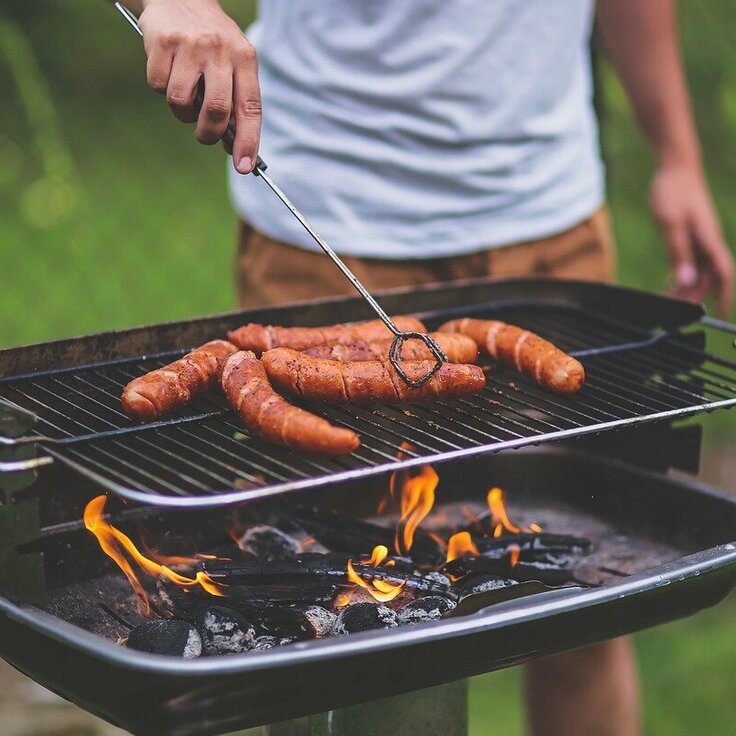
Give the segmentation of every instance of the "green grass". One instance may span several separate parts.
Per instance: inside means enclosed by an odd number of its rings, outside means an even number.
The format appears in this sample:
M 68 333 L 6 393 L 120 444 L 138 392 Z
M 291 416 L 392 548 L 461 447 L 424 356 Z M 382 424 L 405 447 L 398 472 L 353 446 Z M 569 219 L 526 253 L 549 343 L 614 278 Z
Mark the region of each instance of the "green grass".
M 190 130 L 174 122 L 162 100 L 144 87 L 144 55 L 137 38 L 105 3 L 86 0 L 26 3 L 16 0 L 0 9 L 0 83 L 4 103 L 0 108 L 0 347 L 226 310 L 234 304 L 232 265 L 235 225 L 225 185 L 225 160 L 219 148 L 208 149 L 194 144 Z M 638 635 L 648 735 L 732 734 L 736 717 L 736 602 L 734 598 L 712 611 Z M 681 3 L 684 46 L 706 161 L 728 240 L 736 244 L 736 74 L 736 7 L 731 0 L 711 0 L 707 3 Z M 649 289 L 665 289 L 667 279 L 662 241 L 645 207 L 651 162 L 620 87 L 607 67 L 603 67 L 604 140 L 622 283 Z M 522 733 L 519 670 L 511 670 L 476 678 L 472 684 L 472 734 Z M 706 420 L 710 436 L 733 443 L 734 417 L 729 411 Z M 231 0 L 227 4 L 244 23 L 254 3 Z

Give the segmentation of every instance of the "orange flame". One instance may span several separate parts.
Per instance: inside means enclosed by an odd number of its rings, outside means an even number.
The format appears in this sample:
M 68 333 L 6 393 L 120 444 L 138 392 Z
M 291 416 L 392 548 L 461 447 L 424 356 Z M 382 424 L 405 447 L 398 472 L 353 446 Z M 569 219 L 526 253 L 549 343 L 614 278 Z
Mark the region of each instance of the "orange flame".
M 467 555 L 477 555 L 479 552 L 468 531 L 461 531 L 451 536 L 448 543 L 447 555 L 446 562 L 448 563 L 457 558 Z
M 413 545 L 414 535 L 418 526 L 431 510 L 435 500 L 435 491 L 440 478 L 430 465 L 424 465 L 417 476 L 406 478 L 402 484 L 400 504 L 401 516 L 396 530 L 394 544 L 397 554 L 402 555 L 407 554 Z
M 373 598 L 379 602 L 389 602 L 399 595 L 405 586 L 405 582 L 394 584 L 378 579 L 374 579 L 370 583 L 362 579 L 353 566 L 352 560 L 348 560 L 347 567 L 347 575 L 348 581 L 367 590 Z M 369 565 L 375 567 L 381 564 L 388 555 L 388 549 L 383 545 L 377 545 L 373 550 L 371 557 L 365 562 L 357 563 L 361 565 Z M 341 607 L 349 603 L 351 597 L 347 594 L 340 594 L 336 601 L 336 606 Z M 387 566 L 395 561 L 389 560 Z
M 213 581 L 203 572 L 197 572 L 194 578 L 189 578 L 175 572 L 165 565 L 154 561 L 144 556 L 137 548 L 129 537 L 109 524 L 103 517 L 107 498 L 103 495 L 89 501 L 84 512 L 84 525 L 96 538 L 102 549 L 120 568 L 126 576 L 134 590 L 138 599 L 139 609 L 142 615 L 149 616 L 151 612 L 150 600 L 126 556 L 126 554 L 149 575 L 165 578 L 176 585 L 187 587 L 199 585 L 209 593 L 215 596 L 224 596 L 223 587 Z
M 513 568 L 518 564 L 520 557 L 521 553 L 521 549 L 517 544 L 512 544 L 508 546 L 509 554 L 510 567 Z
M 524 532 L 527 533 L 538 533 L 542 531 L 542 527 L 537 524 L 532 524 L 528 527 L 519 527 L 511 523 L 507 514 L 504 501 L 504 493 L 502 489 L 497 487 L 493 487 L 488 492 L 487 497 L 487 501 L 491 516 L 491 523 L 493 530 L 493 535 L 495 538 L 499 537 L 505 532 L 516 534 Z

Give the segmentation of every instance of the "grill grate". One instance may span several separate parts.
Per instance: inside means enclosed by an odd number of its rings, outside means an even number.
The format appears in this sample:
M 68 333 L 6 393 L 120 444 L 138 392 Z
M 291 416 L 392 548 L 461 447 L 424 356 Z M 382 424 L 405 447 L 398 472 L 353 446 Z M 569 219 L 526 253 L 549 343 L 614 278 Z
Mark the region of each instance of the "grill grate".
M 584 388 L 574 397 L 553 396 L 518 374 L 488 366 L 488 385 L 481 394 L 457 401 L 399 407 L 329 407 L 302 402 L 304 407 L 360 433 L 362 448 L 346 458 L 324 459 L 296 454 L 250 437 L 219 394 L 203 396 L 168 420 L 146 425 L 134 424 L 121 411 L 119 399 L 123 386 L 134 377 L 165 364 L 182 353 L 173 352 L 0 379 L 0 397 L 37 415 L 40 443 L 48 454 L 73 466 L 109 490 L 135 500 L 162 505 L 209 505 L 257 498 L 416 465 L 620 428 L 636 423 L 679 417 L 736 404 L 736 364 L 703 351 L 700 332 L 687 334 L 648 330 L 567 304 L 531 303 L 458 308 L 421 315 L 431 329 L 455 314 L 502 319 L 534 331 L 582 359 L 588 376 Z

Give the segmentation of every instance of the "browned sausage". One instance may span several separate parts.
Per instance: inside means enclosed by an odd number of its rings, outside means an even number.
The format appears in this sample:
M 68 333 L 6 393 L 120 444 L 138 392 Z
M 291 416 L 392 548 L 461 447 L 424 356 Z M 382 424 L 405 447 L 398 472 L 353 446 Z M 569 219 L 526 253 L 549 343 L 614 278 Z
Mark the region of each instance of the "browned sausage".
M 341 324 L 322 327 L 289 327 L 269 326 L 253 323 L 248 324 L 228 333 L 228 339 L 242 350 L 253 350 L 260 353 L 273 348 L 286 347 L 303 350 L 320 345 L 348 344 L 362 341 L 367 342 L 392 338 L 392 333 L 379 319 L 350 325 Z M 419 320 L 408 316 L 399 316 L 391 318 L 400 331 L 412 331 L 425 332 L 426 328 Z
M 227 357 L 236 351 L 235 346 L 223 340 L 214 340 L 200 347 L 176 361 L 133 380 L 124 388 L 121 398 L 123 409 L 129 416 L 147 421 L 153 421 L 175 408 L 186 404 L 196 395 L 205 391 L 216 383 L 221 373 Z
M 465 318 L 448 322 L 439 327 L 440 331 L 465 334 L 482 346 L 496 360 L 529 376 L 542 386 L 557 393 L 568 394 L 577 392 L 582 386 L 585 380 L 585 370 L 580 362 L 555 346 L 532 332 L 498 321 Z
M 416 402 L 457 398 L 480 391 L 485 386 L 485 376 L 478 366 L 445 363 L 434 376 L 420 387 L 412 388 L 406 385 L 388 361 L 361 361 L 345 362 L 315 358 L 289 348 L 277 348 L 264 353 L 262 361 L 270 380 L 277 389 L 306 398 L 337 404 L 349 402 L 359 404 Z M 410 378 L 416 380 L 427 374 L 434 365 L 434 361 L 404 361 L 401 366 Z
M 387 360 L 392 339 L 373 342 L 358 342 L 345 345 L 319 346 L 305 350 L 304 353 L 313 357 L 342 361 Z M 470 337 L 461 334 L 438 333 L 429 333 L 451 363 L 473 363 L 477 360 L 478 352 L 478 346 Z M 417 339 L 411 339 L 404 342 L 402 353 L 402 360 L 433 360 L 434 356 L 429 347 L 423 342 Z
M 246 427 L 255 435 L 273 444 L 324 456 L 337 456 L 351 453 L 361 445 L 357 433 L 347 429 L 333 426 L 326 420 L 289 403 L 272 388 L 262 364 L 252 351 L 239 351 L 227 360 L 222 376 L 222 386 L 231 405 L 238 413 Z

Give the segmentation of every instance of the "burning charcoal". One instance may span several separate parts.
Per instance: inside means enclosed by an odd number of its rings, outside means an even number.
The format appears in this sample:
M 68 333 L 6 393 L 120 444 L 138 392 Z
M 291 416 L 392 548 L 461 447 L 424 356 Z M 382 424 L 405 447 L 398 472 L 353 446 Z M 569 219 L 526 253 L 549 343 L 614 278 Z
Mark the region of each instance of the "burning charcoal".
M 279 641 L 274 637 L 266 635 L 263 635 L 256 638 L 251 651 L 260 651 L 270 649 L 278 645 Z
M 275 527 L 263 523 L 249 528 L 242 536 L 238 542 L 240 549 L 261 559 L 270 561 L 279 560 L 288 560 L 298 555 L 301 551 L 301 546 L 296 539 Z
M 496 559 L 484 556 L 466 555 L 448 562 L 444 567 L 444 571 L 455 579 L 473 575 L 489 575 L 503 577 L 508 577 L 520 582 L 535 580 L 550 585 L 558 585 L 573 580 L 573 573 L 571 569 L 543 562 L 520 562 L 512 566 L 509 558 Z
M 329 549 L 336 552 L 344 552 L 353 557 L 368 553 L 379 544 L 393 549 L 394 537 L 394 529 L 355 519 L 332 512 L 326 512 L 312 507 L 300 507 L 296 510 L 294 521 L 300 525 L 304 531 L 311 535 Z M 443 550 L 435 539 L 421 530 L 417 530 L 414 535 L 413 545 L 411 549 L 411 558 L 415 564 L 433 566 L 439 564 L 444 558 Z
M 153 621 L 148 621 L 137 626 L 130 632 L 126 645 L 130 648 L 149 653 L 190 658 L 200 657 L 202 650 L 202 640 L 199 633 L 192 625 L 185 621 L 176 619 L 164 619 Z
M 508 555 L 512 546 L 519 549 L 521 561 L 543 561 L 567 558 L 571 558 L 588 550 L 591 546 L 590 540 L 573 536 L 541 532 L 543 533 L 523 533 L 491 538 L 486 537 L 474 540 L 478 549 L 483 556 L 500 558 Z
M 351 633 L 356 633 L 373 629 L 397 627 L 398 623 L 395 612 L 385 606 L 373 603 L 356 603 L 343 608 L 339 614 L 335 626 L 335 633 L 339 635 Z
M 440 596 L 429 596 L 412 601 L 404 606 L 398 614 L 398 622 L 402 625 L 413 624 L 440 619 L 446 613 L 455 607 L 456 603 L 447 598 Z
M 247 597 L 254 595 L 252 586 L 266 586 L 263 590 L 267 592 L 269 586 L 285 587 L 290 590 L 304 591 L 307 586 L 328 584 L 343 585 L 347 582 L 347 564 L 350 556 L 338 553 L 324 555 L 303 553 L 296 559 L 270 562 L 258 560 L 232 561 L 205 561 L 202 568 L 214 582 L 234 587 L 229 597 L 236 595 Z M 360 577 L 367 581 L 381 580 L 393 585 L 403 584 L 405 589 L 421 595 L 446 594 L 450 583 L 436 582 L 424 575 L 401 571 L 401 565 L 391 566 L 383 564 L 376 566 L 361 564 L 359 568 Z M 316 599 L 309 602 L 320 603 Z
M 315 638 L 323 638 L 331 635 L 334 629 L 336 620 L 336 615 L 330 611 L 320 606 L 311 606 L 303 610 L 305 616 L 315 630 Z
M 465 579 L 457 583 L 455 587 L 461 597 L 474 594 L 482 593 L 518 584 L 515 580 L 499 577 L 495 575 L 477 575 Z
M 205 610 L 198 627 L 202 640 L 204 654 L 208 655 L 231 654 L 245 652 L 254 646 L 256 638 L 256 629 L 241 614 L 223 607 L 213 606 Z

